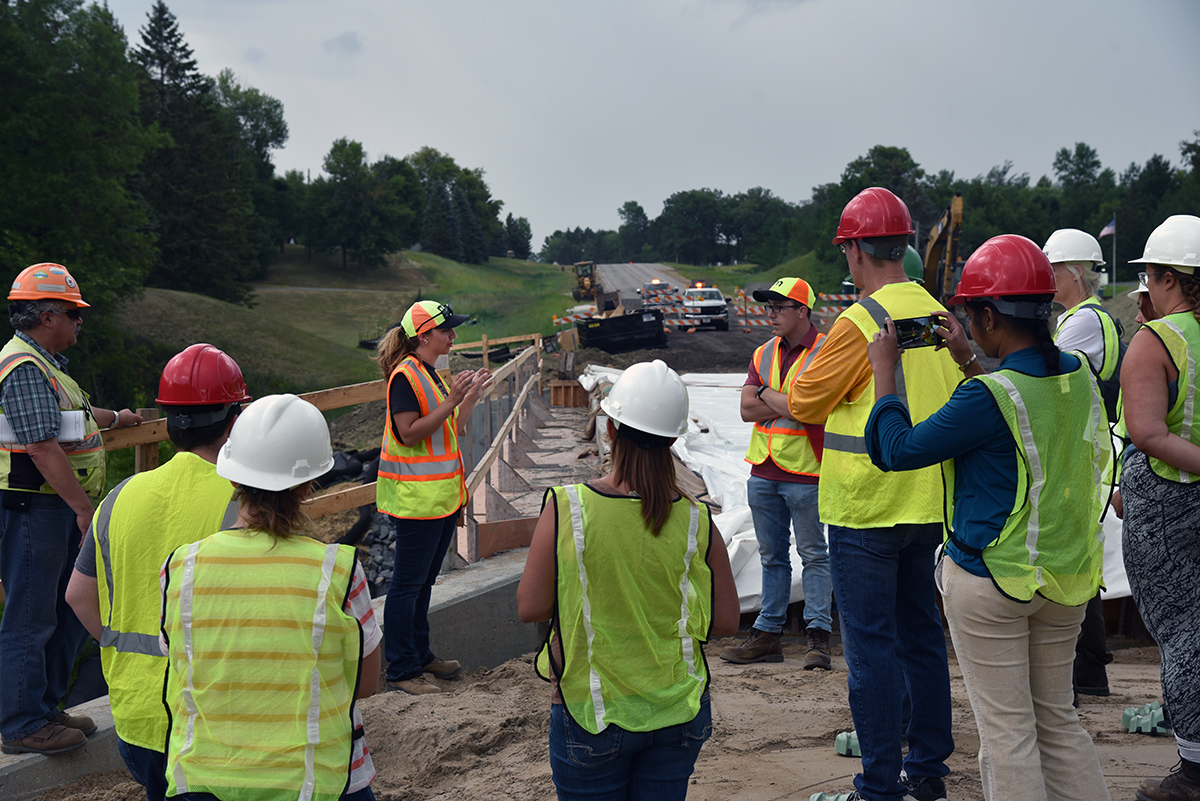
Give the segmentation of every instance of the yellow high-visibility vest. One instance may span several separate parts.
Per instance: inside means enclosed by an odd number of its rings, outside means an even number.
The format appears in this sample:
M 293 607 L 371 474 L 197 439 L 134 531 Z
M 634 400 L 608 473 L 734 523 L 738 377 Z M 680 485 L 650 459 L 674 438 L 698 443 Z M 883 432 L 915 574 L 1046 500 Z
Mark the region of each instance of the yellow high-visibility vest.
M 105 454 L 99 428 L 94 419 L 86 392 L 52 360 L 47 360 L 30 345 L 15 335 L 0 351 L 0 383 L 20 364 L 32 363 L 47 376 L 56 391 L 60 411 L 84 411 L 85 435 L 81 442 L 59 442 L 78 480 L 87 495 L 97 497 L 103 490 L 105 482 Z M 24 445 L 0 443 L 0 488 L 51 494 L 56 494 L 35 466 Z
M 430 437 L 413 445 L 402 444 L 394 435 L 390 387 L 394 380 L 408 380 L 418 399 L 421 417 L 426 416 L 447 397 L 439 384 L 415 355 L 409 355 L 395 368 L 389 381 L 387 416 L 380 459 L 377 488 L 377 509 L 398 518 L 433 519 L 447 517 L 467 503 L 468 495 L 456 430 L 457 408 Z
M 804 425 L 789 418 L 780 417 L 755 423 L 745 459 L 755 465 L 761 464 L 769 457 L 783 470 L 801 475 L 820 476 L 820 462 L 813 448 Z M 778 336 L 758 348 L 753 357 L 760 378 L 769 388 L 786 393 L 797 378 L 814 359 L 825 339 L 825 335 L 818 333 L 811 347 L 795 361 L 781 382 L 777 366 L 782 358 L 782 340 Z
M 362 634 L 357 620 L 342 610 L 353 578 L 355 555 L 351 546 L 326 545 L 302 536 L 276 541 L 263 531 L 224 531 L 177 549 L 168 559 L 162 630 L 170 646 L 164 699 L 171 718 L 167 749 L 168 796 L 194 792 L 210 792 L 225 801 L 277 801 L 303 799 L 338 801 L 349 783 L 352 748 L 352 716 L 362 650 Z
M 885 528 L 900 524 L 921 524 L 943 522 L 945 493 L 939 464 L 913 471 L 884 472 L 873 466 L 866 451 L 865 427 L 875 402 L 874 378 L 856 400 L 843 399 L 832 411 L 825 424 L 824 450 L 819 487 L 819 514 L 824 523 L 858 529 Z M 948 351 L 922 347 L 904 350 L 896 371 L 897 394 L 906 408 L 914 426 L 933 414 L 945 404 L 962 377 Z M 844 320 L 858 327 L 868 343 L 887 318 L 894 320 L 923 317 L 944 309 L 923 287 L 910 281 L 883 286 L 842 313 L 837 324 Z
M 1093 313 L 1099 318 L 1103 340 L 1103 350 L 1101 367 L 1096 372 L 1099 379 L 1105 381 L 1113 377 L 1116 370 L 1120 344 L 1120 338 L 1113 318 L 1103 310 L 1103 306 L 1095 296 L 1090 296 L 1063 314 L 1058 321 L 1055 334 L 1056 338 L 1068 319 L 1081 310 L 1089 307 L 1099 309 Z
M 1190 310 L 1169 315 L 1146 324 L 1163 342 L 1178 372 L 1177 397 L 1167 414 L 1166 423 L 1170 432 L 1196 445 L 1200 445 L 1200 427 L 1196 421 L 1196 398 L 1200 375 L 1196 362 L 1200 346 L 1200 326 Z M 1149 463 L 1155 474 L 1167 480 L 1187 484 L 1193 483 L 1199 476 L 1155 458 L 1148 458 Z
M 556 509 L 557 604 L 551 631 L 560 641 L 563 665 L 551 664 L 549 639 L 539 654 L 536 669 L 547 680 L 555 670 L 566 710 L 581 727 L 595 735 L 613 724 L 629 731 L 650 731 L 691 721 L 696 715 L 709 682 L 702 646 L 711 627 L 713 576 L 706 560 L 709 547 L 724 547 L 724 542 L 711 543 L 708 508 L 682 497 L 672 504 L 670 518 L 657 537 L 649 532 L 642 517 L 640 498 L 604 496 L 582 483 L 548 490 Z

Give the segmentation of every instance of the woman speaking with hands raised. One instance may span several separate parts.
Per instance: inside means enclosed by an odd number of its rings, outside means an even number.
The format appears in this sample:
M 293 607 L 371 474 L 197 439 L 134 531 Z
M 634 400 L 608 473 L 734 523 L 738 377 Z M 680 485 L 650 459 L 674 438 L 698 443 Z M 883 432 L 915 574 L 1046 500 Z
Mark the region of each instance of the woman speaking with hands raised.
M 425 679 L 426 672 L 440 679 L 452 678 L 462 670 L 458 661 L 439 659 L 430 651 L 428 613 L 431 590 L 455 530 L 458 514 L 468 497 L 458 437 L 464 434 L 474 406 L 492 382 L 489 370 L 459 372 L 446 387 L 433 366 L 439 356 L 448 355 L 455 338 L 454 328 L 469 318 L 454 314 L 450 306 L 432 301 L 418 301 L 405 313 L 401 325 L 390 330 L 379 343 L 377 359 L 388 383 L 387 412 L 377 487 L 377 508 L 390 516 L 395 532 L 395 562 L 384 614 L 384 624 L 387 688 L 417 695 L 441 692 L 437 685 Z

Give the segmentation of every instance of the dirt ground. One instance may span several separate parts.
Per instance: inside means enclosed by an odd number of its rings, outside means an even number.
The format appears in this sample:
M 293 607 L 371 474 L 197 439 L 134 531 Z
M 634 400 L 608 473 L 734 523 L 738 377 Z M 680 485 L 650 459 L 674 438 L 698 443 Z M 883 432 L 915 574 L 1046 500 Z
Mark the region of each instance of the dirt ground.
M 446 692 L 436 697 L 383 693 L 361 702 L 367 739 L 378 774 L 372 788 L 380 801 L 445 801 L 467 799 L 508 799 L 512 801 L 548 801 L 554 797 L 547 751 L 549 686 L 534 676 L 530 656 L 440 684 Z M 808 798 L 813 792 L 847 792 L 860 761 L 834 754 L 835 734 L 853 727 L 847 701 L 847 672 L 835 637 L 833 672 L 802 671 L 803 639 L 785 637 L 784 663 L 735 666 L 716 658 L 722 646 L 738 642 L 733 637 L 712 642 L 705 648 L 712 677 L 714 734 L 701 753 L 688 797 L 694 801 L 769 801 Z M 1159 698 L 1158 649 L 1112 640 L 1117 659 L 1108 669 L 1113 696 L 1085 699 L 1079 715 L 1096 744 L 1113 799 L 1131 799 L 1142 778 L 1165 775 L 1177 759 L 1173 738 L 1127 734 L 1119 727 L 1122 709 Z M 951 651 L 955 752 L 949 760 L 949 799 L 960 801 L 982 798 L 977 765 L 978 738 L 958 667 Z M 124 771 L 94 775 L 40 796 L 41 801 L 137 801 L 145 796 Z

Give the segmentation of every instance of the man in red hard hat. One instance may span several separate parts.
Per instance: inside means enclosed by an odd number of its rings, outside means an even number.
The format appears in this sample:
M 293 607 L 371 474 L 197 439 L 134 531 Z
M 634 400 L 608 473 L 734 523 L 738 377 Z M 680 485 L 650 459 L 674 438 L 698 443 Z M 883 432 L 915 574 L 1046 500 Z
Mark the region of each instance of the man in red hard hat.
M 80 748 L 96 727 L 91 719 L 60 712 L 58 705 L 67 692 L 71 670 L 87 635 L 64 599 L 63 590 L 105 480 L 105 454 L 99 428 L 137 424 L 142 418 L 127 409 L 117 411 L 91 406 L 87 395 L 69 375 L 63 351 L 77 343 L 85 303 L 74 278 L 61 264 L 42 263 L 29 266 L 15 278 L 8 296 L 10 321 L 16 333 L 0 352 L 0 483 L 0 574 L 7 596 L 0 632 L 0 751 L 7 754 L 31 753 L 58 754 Z
M 167 463 L 152 471 L 137 473 L 115 487 L 106 497 L 94 517 L 67 588 L 66 598 L 93 637 L 98 640 L 120 752 L 134 779 L 145 786 L 148 800 L 163 799 L 167 787 L 163 749 L 167 732 L 167 716 L 161 699 L 165 663 L 158 641 L 160 627 L 159 574 L 165 559 L 178 545 L 195 542 L 235 523 L 238 509 L 231 502 L 233 486 L 215 473 L 215 461 L 242 407 L 250 399 L 239 366 L 224 352 L 208 344 L 195 344 L 173 357 L 162 372 L 157 400 L 166 421 L 167 432 L 178 453 Z
M 861 299 L 838 317 L 811 365 L 792 383 L 788 406 L 795 420 L 826 426 L 818 495 L 820 518 L 827 523 L 832 582 L 839 611 L 843 650 L 849 670 L 849 699 L 862 755 L 862 772 L 855 777 L 852 799 L 937 801 L 945 798 L 946 761 L 953 749 L 947 656 L 933 575 L 935 549 L 943 542 L 943 479 L 938 466 L 910 472 L 886 473 L 873 466 L 866 449 L 865 429 L 874 401 L 874 379 L 866 348 L 885 321 L 924 318 L 945 308 L 905 274 L 903 263 L 913 226 L 907 206 L 889 190 L 872 186 L 847 203 L 833 241 L 844 254 Z M 897 368 L 898 391 L 914 425 L 945 404 L 962 376 L 946 349 L 912 347 L 905 350 Z M 908 731 L 901 730 L 905 683 L 913 704 Z M 901 737 L 908 735 L 908 756 L 902 754 Z

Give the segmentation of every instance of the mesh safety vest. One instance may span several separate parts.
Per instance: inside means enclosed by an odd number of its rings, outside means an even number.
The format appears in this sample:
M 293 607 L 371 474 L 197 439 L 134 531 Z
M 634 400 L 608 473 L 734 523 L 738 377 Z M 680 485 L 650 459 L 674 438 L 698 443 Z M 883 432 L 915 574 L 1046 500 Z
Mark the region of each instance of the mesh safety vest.
M 745 459 L 752 464 L 762 464 L 768 456 L 783 470 L 798 474 L 816 476 L 820 475 L 820 462 L 813 449 L 804 425 L 792 419 L 781 417 L 755 423 Z M 806 369 L 820 349 L 825 337 L 819 332 L 810 349 L 795 361 L 784 378 L 780 380 L 778 366 L 782 357 L 782 339 L 777 337 L 761 346 L 754 353 L 753 360 L 761 380 L 772 389 L 786 393 L 796 378 Z
M 1200 428 L 1195 421 L 1197 387 L 1200 377 L 1197 370 L 1196 356 L 1200 347 L 1200 327 L 1191 311 L 1172 314 L 1145 324 L 1156 333 L 1164 344 L 1178 372 L 1178 390 L 1176 400 L 1167 413 L 1166 423 L 1170 432 L 1196 445 L 1200 445 Z M 1200 477 L 1155 458 L 1149 458 L 1149 465 L 1158 476 L 1171 481 L 1188 484 L 1192 483 Z
M 551 632 L 562 645 L 563 665 L 551 665 L 549 638 L 539 654 L 535 669 L 546 680 L 554 669 L 566 710 L 581 727 L 595 735 L 613 724 L 630 731 L 650 731 L 691 721 L 696 715 L 709 680 L 702 648 L 712 622 L 713 576 L 706 560 L 710 543 L 709 509 L 682 498 L 673 503 L 669 520 L 657 537 L 643 523 L 639 498 L 605 496 L 581 484 L 549 489 L 556 513 L 556 608 Z
M 1026 603 L 1037 593 L 1054 602 L 1075 607 L 1093 598 L 1101 582 L 1104 532 L 1099 522 L 1106 500 L 1112 450 L 1103 403 L 1085 354 L 1075 353 L 1082 363 L 1072 373 L 1038 378 L 1006 369 L 972 379 L 982 381 L 994 398 L 1016 443 L 1018 474 L 1014 506 L 997 540 L 982 550 L 981 555 L 997 587 L 1009 597 Z
M 446 420 L 439 431 L 414 446 L 403 445 L 395 436 L 390 388 L 391 380 L 408 380 L 419 402 L 421 418 L 425 416 L 446 398 L 438 382 L 429 374 L 419 358 L 410 354 L 395 368 L 389 381 L 387 416 L 381 453 L 377 487 L 377 506 L 379 510 L 395 517 L 419 519 L 443 518 L 454 513 L 467 502 L 468 498 L 461 455 L 456 432 L 457 408 Z
M 1090 296 L 1074 307 L 1066 312 L 1059 318 L 1055 335 L 1056 338 L 1064 325 L 1071 316 L 1088 307 L 1099 318 L 1103 339 L 1103 350 L 1101 366 L 1096 372 L 1099 379 L 1107 380 L 1113 377 L 1116 371 L 1120 344 L 1120 338 L 1113 318 L 1106 312 L 1098 299 Z
M 89 533 L 95 538 L 100 613 L 103 630 L 100 640 L 102 664 L 115 725 L 120 739 L 140 747 L 162 752 L 167 735 L 168 719 L 162 700 L 161 686 L 165 663 L 159 644 L 161 602 L 159 575 L 164 560 L 179 546 L 199 540 L 236 523 L 238 507 L 231 502 L 232 483 L 216 474 L 215 465 L 194 454 L 181 451 L 160 468 L 134 475 L 113 489 L 98 508 Z
M 844 399 L 833 410 L 826 421 L 823 458 L 819 488 L 819 511 L 822 522 L 858 529 L 891 527 L 895 525 L 942 522 L 945 492 L 939 465 L 911 471 L 883 472 L 872 464 L 866 450 L 865 428 L 875 401 L 874 378 L 856 400 Z M 947 350 L 936 351 L 931 346 L 904 350 L 896 369 L 897 394 L 907 409 L 913 426 L 930 416 L 948 401 L 961 376 Z M 887 285 L 845 310 L 834 325 L 848 323 L 857 326 L 869 343 L 886 318 L 894 320 L 925 316 L 944 309 L 921 285 L 906 282 Z
M 55 389 L 61 411 L 84 411 L 85 425 L 85 438 L 79 442 L 59 442 L 87 496 L 97 497 L 103 490 L 105 481 L 105 454 L 99 429 L 92 415 L 87 393 L 52 360 L 48 360 L 16 335 L 0 350 L 0 383 L 21 363 L 32 363 L 46 375 Z M 56 494 L 34 464 L 23 444 L 0 444 L 0 488 L 52 494 Z
M 355 555 L 351 546 L 326 545 L 304 537 L 274 541 L 264 532 L 224 531 L 177 549 L 169 558 L 163 605 L 163 632 L 170 646 L 164 699 L 170 715 L 167 761 L 168 795 L 207 791 L 226 801 L 337 801 L 347 787 L 350 775 L 352 714 L 361 657 L 361 631 L 357 620 L 342 610 L 353 578 Z

